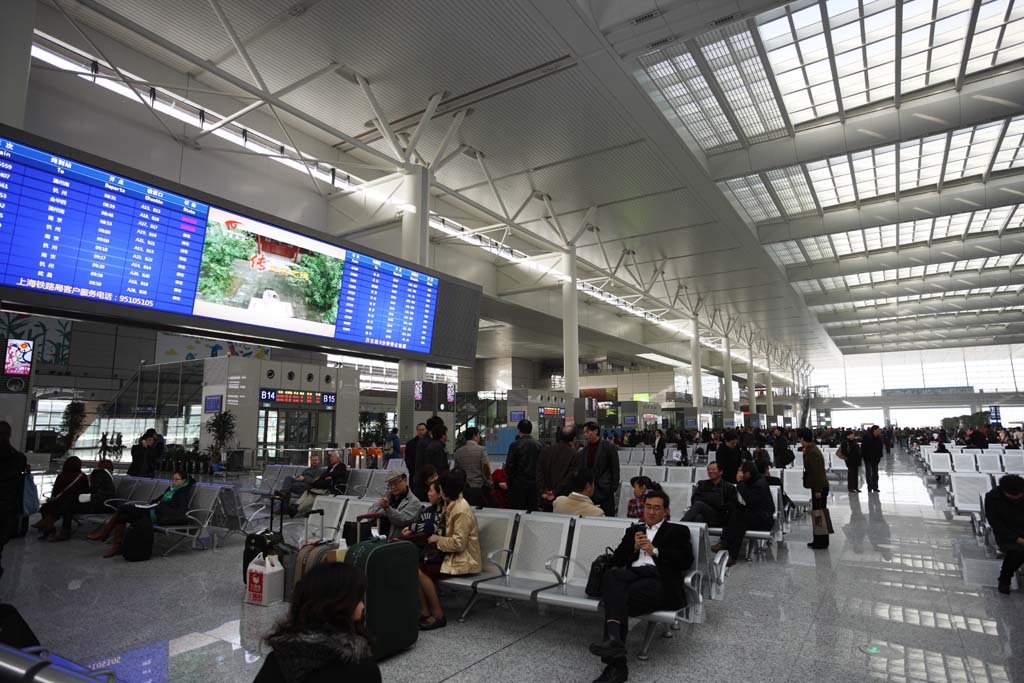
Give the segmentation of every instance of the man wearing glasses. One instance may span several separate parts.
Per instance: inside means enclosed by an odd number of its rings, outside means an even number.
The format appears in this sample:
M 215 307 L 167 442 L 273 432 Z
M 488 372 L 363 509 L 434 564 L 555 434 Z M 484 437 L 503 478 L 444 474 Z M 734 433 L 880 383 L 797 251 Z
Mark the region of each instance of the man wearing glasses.
M 661 610 L 677 610 L 685 606 L 684 578 L 693 561 L 689 529 L 685 526 L 668 523 L 669 497 L 662 489 L 652 489 L 647 494 L 643 510 L 643 522 L 630 526 L 614 553 L 613 566 L 603 576 L 602 595 L 605 616 L 603 641 L 591 644 L 589 650 L 606 664 L 604 672 L 593 683 L 621 683 L 628 680 L 626 641 L 629 618 Z
M 418 518 L 421 506 L 419 499 L 409 490 L 407 478 L 405 472 L 396 472 L 387 479 L 388 495 L 384 496 L 368 510 L 368 514 L 373 513 L 381 515 L 381 533 L 387 536 L 396 536 Z

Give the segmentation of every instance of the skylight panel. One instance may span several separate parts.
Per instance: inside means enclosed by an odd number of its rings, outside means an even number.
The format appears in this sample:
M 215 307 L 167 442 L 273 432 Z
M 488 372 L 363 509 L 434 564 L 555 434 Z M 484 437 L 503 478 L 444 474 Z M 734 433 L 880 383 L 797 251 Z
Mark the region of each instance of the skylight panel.
M 898 227 L 898 244 L 901 246 L 926 242 L 931 238 L 932 230 L 934 219 L 922 219 L 922 220 L 900 223 Z
M 987 232 L 995 232 L 999 231 L 1011 216 L 1017 207 L 1011 206 L 992 209 L 979 210 L 972 214 L 968 229 L 968 234 L 975 234 Z
M 942 162 L 945 151 L 947 137 L 945 133 L 899 143 L 900 166 L 899 187 L 901 191 L 934 185 L 938 182 L 941 172 Z
M 853 184 L 853 178 L 848 157 L 842 155 L 826 160 L 811 162 L 806 165 L 816 195 L 821 206 L 826 207 L 849 202 L 856 200 Z
M 913 0 L 903 6 L 901 82 L 901 91 L 905 93 L 947 80 L 953 79 L 956 75 L 962 54 L 969 19 L 972 0 Z
M 705 152 L 730 150 L 740 147 L 738 138 L 712 91 L 683 44 L 676 44 L 642 56 L 639 60 L 641 66 L 685 127 Z
M 719 183 L 720 187 L 724 186 L 724 190 L 730 193 L 755 223 L 767 222 L 781 217 L 776 207 L 762 181 L 757 175 L 742 177 L 729 180 Z
M 795 216 L 817 212 L 817 208 L 803 172 L 800 166 L 793 166 L 785 168 L 772 170 L 767 172 L 766 177 L 788 216 Z
M 855 153 L 851 155 L 853 169 L 858 195 L 861 200 L 894 193 L 896 189 L 896 157 L 894 144 Z
M 806 261 L 798 247 L 796 241 L 788 241 L 786 242 L 770 243 L 765 246 L 769 254 L 777 264 L 784 267 L 797 264 L 804 265 Z
M 820 283 L 826 290 L 843 289 L 847 286 L 846 280 L 842 277 L 829 277 L 825 278 L 821 278 Z
M 807 280 L 803 281 L 798 281 L 791 284 L 799 291 L 806 294 L 809 293 L 820 293 L 821 289 L 815 280 Z
M 746 136 L 752 142 L 758 142 L 786 135 L 785 126 L 765 70 L 756 48 L 753 37 L 743 24 L 735 24 L 707 33 L 698 38 L 698 44 L 715 77 Z
M 863 232 L 859 230 L 849 231 L 850 232 L 836 234 L 832 236 L 833 245 L 837 254 L 841 257 L 856 253 L 861 253 L 865 251 Z
M 809 257 L 812 261 L 829 260 L 833 259 L 833 252 L 829 243 L 827 236 L 820 235 L 801 240 L 801 244 Z
M 1002 125 L 1002 121 L 998 121 L 956 131 L 952 134 L 944 176 L 944 181 L 953 180 L 982 174 L 986 169 L 994 151 Z
M 1004 170 L 1024 166 L 1024 115 L 1019 115 L 1010 121 L 1005 135 L 997 153 L 993 167 L 994 171 Z M 1024 24 L 1020 27 L 1024 31 Z M 1024 5 L 1024 0 L 1019 4 Z
M 1017 0 L 982 0 L 967 66 L 967 73 L 974 72 L 1024 57 L 1024 37 L 1021 32 L 1024 28 L 1024 4 Z
M 985 258 L 977 258 L 968 260 L 958 261 L 954 264 L 953 270 L 958 272 L 963 271 L 978 270 L 984 267 L 986 260 Z

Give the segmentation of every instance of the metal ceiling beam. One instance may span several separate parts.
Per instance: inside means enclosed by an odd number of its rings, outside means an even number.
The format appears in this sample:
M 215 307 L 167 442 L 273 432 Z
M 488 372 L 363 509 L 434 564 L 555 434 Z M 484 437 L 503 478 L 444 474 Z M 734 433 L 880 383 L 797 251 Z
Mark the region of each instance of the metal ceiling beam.
M 1018 204 L 1024 201 L 1024 168 L 1011 171 L 993 173 L 987 183 L 981 184 L 977 178 L 947 184 L 941 193 L 934 189 L 902 194 L 899 199 L 889 198 L 861 203 L 861 207 L 849 206 L 829 210 L 822 216 L 805 216 L 793 218 L 786 222 L 756 226 L 760 241 L 765 244 L 829 234 L 838 234 L 861 229 Z
M 829 20 L 827 3 L 826 0 L 819 0 L 819 7 L 824 39 L 827 52 L 829 65 L 832 75 L 832 81 L 834 89 L 839 118 L 840 122 L 845 121 L 846 117 L 845 109 L 843 103 L 835 52 L 832 40 L 832 34 Z
M 747 19 L 747 28 L 751 36 L 776 103 L 788 135 L 793 136 L 795 131 L 778 84 L 757 25 L 756 18 Z
M 853 302 L 901 296 L 989 287 L 1024 284 L 1024 273 L 1012 272 L 1005 268 L 995 270 L 981 272 L 973 271 L 956 273 L 951 276 L 944 274 L 909 280 L 860 286 L 844 290 L 829 290 L 823 293 L 803 295 L 805 302 L 809 307 L 834 303 Z
M 815 314 L 821 324 L 840 322 L 854 322 L 864 319 L 909 315 L 935 315 L 954 312 L 969 312 L 984 309 L 1010 307 L 1024 304 L 1024 296 L 1015 293 L 962 295 L 948 297 L 927 299 L 917 302 L 905 302 L 865 307 L 833 313 L 821 311 Z
M 832 259 L 815 261 L 810 265 L 788 266 L 785 271 L 790 282 L 872 272 L 886 269 L 936 264 L 1008 254 L 1024 253 L 1024 230 L 999 237 L 989 233 L 974 235 L 963 241 L 959 236 L 925 245 L 897 247 L 884 251 L 873 251 L 865 254 L 842 257 L 838 262 Z
M 1024 58 L 994 69 L 970 74 L 959 92 L 947 86 L 903 96 L 900 107 L 877 104 L 866 110 L 847 116 L 845 122 L 824 120 L 796 131 L 794 135 L 750 144 L 750 148 L 722 152 L 707 156 L 708 171 L 716 182 L 834 157 L 871 148 L 884 146 L 990 122 L 995 114 L 1008 117 L 1024 112 L 1024 103 L 1019 94 Z M 999 109 L 977 106 L 979 101 L 999 102 Z M 931 111 L 942 111 L 943 117 L 921 116 Z
M 430 97 L 426 108 L 414 130 L 405 150 L 402 160 L 408 162 L 412 154 L 416 152 L 417 145 L 423 133 L 434 115 L 438 106 L 446 93 L 442 92 L 434 94 Z
M 272 96 L 268 97 L 257 88 L 240 78 L 209 61 L 189 52 L 172 41 L 126 17 L 95 0 L 75 0 L 81 5 L 117 24 L 137 34 L 161 48 L 194 65 L 204 69 L 218 78 L 251 95 L 267 99 L 268 103 L 318 129 L 351 145 L 362 152 L 392 167 L 405 168 L 406 164 L 366 144 L 352 136 Z
M 997 336 L 958 338 L 952 338 L 942 341 L 918 342 L 894 340 L 880 344 L 845 345 L 839 350 L 845 355 L 853 355 L 884 352 L 914 350 L 925 350 L 949 348 L 958 348 L 966 346 L 988 346 L 1024 343 L 1024 335 Z
M 972 5 L 961 57 L 957 74 L 953 85 L 958 92 L 962 87 L 971 53 L 973 42 L 974 34 L 976 30 L 981 4 L 981 0 L 974 0 Z
M 965 321 L 964 327 L 958 330 L 954 329 L 947 332 L 926 331 L 921 333 L 913 332 L 902 334 L 885 333 L 880 335 L 863 335 L 856 337 L 834 339 L 837 346 L 842 350 L 847 348 L 874 344 L 886 346 L 914 343 L 943 342 L 958 340 L 962 342 L 980 338 L 993 338 L 997 339 L 1004 335 L 1016 337 L 1024 335 L 1024 323 L 1012 323 L 985 328 L 972 329 L 969 322 Z
M 696 41 L 692 39 L 684 43 L 695 64 L 718 102 L 723 113 L 733 129 L 739 142 L 743 148 L 748 148 L 750 144 L 745 132 L 730 103 Z
M 430 166 L 432 171 L 436 171 L 434 164 L 440 160 L 444 159 L 449 145 L 456 137 L 457 133 L 469 110 L 467 109 L 462 109 L 455 114 L 444 135 L 435 154 Z
M 826 330 L 835 342 L 844 339 L 861 337 L 868 335 L 893 334 L 898 338 L 903 333 L 911 333 L 915 334 L 935 332 L 936 338 L 942 338 L 942 334 L 954 333 L 967 329 L 978 330 L 979 326 L 1000 324 L 1014 321 L 1008 319 L 1007 314 L 996 312 L 985 312 L 983 313 L 958 313 L 888 321 L 870 322 L 857 325 L 827 327 Z M 1020 318 L 1020 310 L 1015 313 Z

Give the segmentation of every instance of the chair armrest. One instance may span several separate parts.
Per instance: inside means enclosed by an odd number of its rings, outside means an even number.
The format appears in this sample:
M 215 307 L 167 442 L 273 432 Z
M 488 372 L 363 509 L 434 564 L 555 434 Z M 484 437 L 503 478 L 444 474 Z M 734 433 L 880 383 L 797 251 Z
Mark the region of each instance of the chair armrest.
M 500 553 L 504 553 L 511 555 L 513 551 L 509 548 L 501 548 L 493 551 L 486 556 L 485 561 L 497 568 L 502 576 L 508 576 L 504 565 L 499 564 L 494 558 Z
M 563 555 L 554 555 L 547 560 L 544 565 L 545 569 L 554 575 L 560 585 L 565 582 L 561 573 L 555 570 L 552 566 L 555 561 L 560 560 L 564 562 L 570 560 L 569 556 Z
M 186 517 L 198 524 L 200 528 L 205 528 L 213 518 L 214 513 L 214 509 L 208 509 L 196 508 L 186 512 Z M 205 520 L 200 518 L 201 514 L 205 516 Z
M 703 602 L 703 574 L 695 570 L 689 570 L 684 577 L 684 584 L 687 590 L 693 597 L 693 604 L 699 604 Z
M 128 502 L 128 499 L 120 498 L 112 498 L 104 501 L 104 505 L 112 510 L 116 512 L 118 504 L 121 503 Z
M 719 584 L 724 584 L 728 559 L 728 552 L 724 550 L 717 552 L 713 560 L 714 575 L 713 580 Z

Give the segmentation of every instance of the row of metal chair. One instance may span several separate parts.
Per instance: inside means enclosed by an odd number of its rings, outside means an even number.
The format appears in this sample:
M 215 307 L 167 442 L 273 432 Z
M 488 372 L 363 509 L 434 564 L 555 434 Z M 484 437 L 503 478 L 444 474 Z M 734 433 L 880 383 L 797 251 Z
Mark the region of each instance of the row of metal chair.
M 608 547 L 616 547 L 634 520 L 597 517 L 580 518 L 539 512 L 523 513 L 509 510 L 483 509 L 476 511 L 484 567 L 478 575 L 444 578 L 441 584 L 450 589 L 468 591 L 472 595 L 459 621 L 465 620 L 480 597 L 530 601 L 540 606 L 554 606 L 589 612 L 600 610 L 600 601 L 586 595 L 584 591 L 593 560 Z M 648 624 L 639 658 L 646 659 L 658 625 L 675 628 L 679 623 L 702 623 L 704 619 L 704 599 L 718 600 L 723 596 L 725 553 L 712 557 L 707 529 L 703 524 L 685 523 L 690 530 L 694 565 L 686 577 L 687 606 L 677 611 L 661 611 L 639 617 Z M 671 638 L 672 630 L 666 627 L 665 635 Z
M 923 455 L 927 469 L 936 476 L 948 475 L 954 472 L 976 472 L 986 474 L 1000 475 L 1004 473 L 1011 473 L 1024 474 L 1024 453 L 1018 451 L 1004 454 L 986 453 L 977 454 L 961 453 L 941 453 L 933 452 Z

